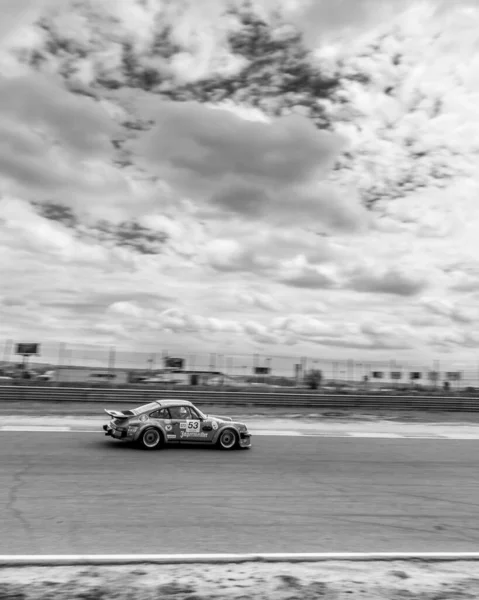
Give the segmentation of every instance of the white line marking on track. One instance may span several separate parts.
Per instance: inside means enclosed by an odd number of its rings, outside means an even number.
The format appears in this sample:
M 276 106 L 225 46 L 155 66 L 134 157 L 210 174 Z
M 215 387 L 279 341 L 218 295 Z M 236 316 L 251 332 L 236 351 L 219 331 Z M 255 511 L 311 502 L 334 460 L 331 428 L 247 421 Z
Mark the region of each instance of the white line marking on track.
M 27 432 L 67 432 L 71 431 L 71 427 L 62 427 L 54 426 L 56 427 L 40 426 L 2 426 L 0 429 L 2 431 Z
M 253 437 L 301 437 L 334 438 L 379 439 L 428 440 L 479 440 L 479 433 L 460 433 L 462 432 L 437 434 L 419 433 L 415 434 L 405 433 L 379 432 L 346 432 L 326 431 L 318 432 L 275 430 L 252 430 L 251 432 Z M 80 433 L 99 434 L 104 435 L 104 431 L 100 428 L 85 429 L 66 426 L 43 426 L 33 425 L 29 426 L 17 425 L 10 425 L 6 426 L 0 426 L 0 432 L 22 432 L 45 433 Z
M 475 440 L 479 439 L 479 435 L 477 434 L 459 433 L 453 433 L 449 434 L 445 433 L 437 437 L 440 437 L 444 439 L 448 439 L 457 440 L 459 439 L 464 440 Z
M 150 563 L 164 564 L 207 563 L 277 562 L 310 562 L 333 561 L 391 561 L 422 560 L 431 562 L 468 560 L 479 561 L 479 552 L 429 552 L 397 552 L 375 553 L 295 553 L 243 554 L 154 554 L 82 555 L 0 555 L 0 566 L 18 566 L 25 565 L 32 566 L 47 565 L 51 566 L 78 565 L 110 565 Z
M 323 432 L 325 431 L 321 432 L 301 432 L 300 436 L 301 435 L 304 437 L 333 437 L 338 438 L 351 437 L 351 434 L 347 432 L 337 432 L 333 431 L 329 432 Z
M 359 438 L 402 438 L 401 434 L 384 432 L 350 432 L 348 436 Z
M 278 430 L 251 430 L 251 434 L 254 436 L 258 435 L 261 436 L 273 436 L 298 437 L 303 435 L 303 433 L 294 431 Z

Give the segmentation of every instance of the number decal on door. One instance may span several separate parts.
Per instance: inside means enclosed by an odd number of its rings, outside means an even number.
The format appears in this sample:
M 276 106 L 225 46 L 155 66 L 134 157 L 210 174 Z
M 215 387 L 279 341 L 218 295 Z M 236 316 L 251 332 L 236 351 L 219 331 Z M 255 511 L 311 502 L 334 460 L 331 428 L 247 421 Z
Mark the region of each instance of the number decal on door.
M 186 431 L 194 433 L 199 432 L 200 422 L 196 420 L 187 420 L 186 423 Z

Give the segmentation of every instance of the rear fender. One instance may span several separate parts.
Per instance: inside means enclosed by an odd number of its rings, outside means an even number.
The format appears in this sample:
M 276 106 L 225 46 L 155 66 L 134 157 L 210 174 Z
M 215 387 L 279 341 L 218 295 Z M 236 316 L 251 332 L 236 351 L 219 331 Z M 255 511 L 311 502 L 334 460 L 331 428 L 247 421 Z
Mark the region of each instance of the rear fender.
M 146 423 L 142 423 L 141 426 L 135 434 L 133 439 L 135 440 L 133 441 L 138 441 L 143 432 L 148 428 L 153 428 L 159 431 L 162 437 L 162 443 L 168 443 L 169 441 L 168 439 L 165 431 L 160 425 L 148 422 Z

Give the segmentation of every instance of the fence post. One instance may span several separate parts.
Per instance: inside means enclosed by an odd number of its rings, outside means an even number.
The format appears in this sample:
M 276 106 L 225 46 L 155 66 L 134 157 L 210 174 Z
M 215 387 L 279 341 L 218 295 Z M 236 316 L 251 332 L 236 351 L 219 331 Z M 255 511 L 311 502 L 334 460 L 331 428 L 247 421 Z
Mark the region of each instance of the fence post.
M 224 374 L 227 378 L 230 372 L 230 357 L 226 355 L 225 357 L 224 364 Z
M 112 376 L 115 365 L 115 359 L 116 351 L 114 347 L 110 347 L 109 353 L 108 364 L 108 371 L 111 376 Z M 110 383 L 112 387 L 114 384 L 113 380 L 114 379 L 110 378 Z
M 307 357 L 302 356 L 300 360 L 301 368 L 301 385 L 303 386 L 305 385 L 307 370 L 308 361 Z
M 259 354 L 255 353 L 253 356 L 253 374 L 256 375 L 256 367 L 260 366 L 259 365 Z
M 56 385 L 58 386 L 60 382 L 60 371 L 63 365 L 63 359 L 66 345 L 62 342 L 59 346 L 58 363 L 58 367 L 56 371 Z
M 10 362 L 10 358 L 13 344 L 13 340 L 9 339 L 8 338 L 5 342 L 3 359 L 4 363 Z
M 437 390 L 439 380 L 440 376 L 439 367 L 439 361 L 435 360 L 434 359 L 433 366 L 433 370 L 435 374 L 434 381 L 434 390 Z
M 210 354 L 210 370 L 215 370 L 216 366 L 216 355 L 214 354 Z

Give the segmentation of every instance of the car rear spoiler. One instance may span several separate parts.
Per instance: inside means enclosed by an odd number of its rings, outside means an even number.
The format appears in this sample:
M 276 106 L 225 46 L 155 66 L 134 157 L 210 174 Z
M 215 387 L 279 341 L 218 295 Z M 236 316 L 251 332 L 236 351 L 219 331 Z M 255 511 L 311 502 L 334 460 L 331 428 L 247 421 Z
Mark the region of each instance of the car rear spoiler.
M 105 412 L 112 417 L 117 418 L 129 418 L 125 414 L 119 411 L 104 409 Z

